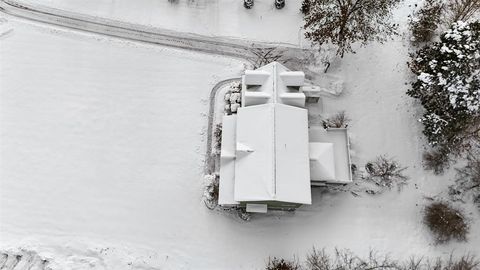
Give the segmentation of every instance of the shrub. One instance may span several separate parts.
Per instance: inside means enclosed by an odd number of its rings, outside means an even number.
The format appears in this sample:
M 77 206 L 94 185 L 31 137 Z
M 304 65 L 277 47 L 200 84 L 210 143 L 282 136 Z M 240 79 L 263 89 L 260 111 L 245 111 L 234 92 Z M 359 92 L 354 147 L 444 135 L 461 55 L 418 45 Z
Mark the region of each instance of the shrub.
M 294 260 L 292 261 L 286 260 L 282 258 L 279 259 L 275 257 L 273 259 L 269 258 L 269 260 L 267 264 L 265 269 L 268 270 L 300 270 L 301 268 L 298 262 Z
M 463 214 L 460 210 L 454 208 L 448 204 L 443 202 L 433 202 L 425 208 L 424 218 L 424 222 L 434 235 L 435 239 L 437 243 L 442 243 L 450 241 L 451 239 L 455 239 L 461 241 L 465 241 L 469 228 L 466 220 Z
M 440 149 L 434 149 L 427 152 L 424 152 L 423 157 L 424 164 L 424 168 L 428 170 L 432 170 L 434 173 L 438 175 L 443 173 L 445 169 L 449 168 L 450 159 L 448 155 L 448 151 L 443 148 L 438 148 Z
M 345 249 L 344 250 L 336 249 L 335 250 L 333 258 L 327 255 L 323 248 L 320 252 L 314 248 L 307 256 L 306 267 L 310 270 L 322 270 L 339 269 L 346 270 L 369 269 L 400 269 L 400 266 L 394 261 L 387 256 L 380 256 L 375 252 L 371 250 L 367 258 L 360 258 L 350 251 Z
M 239 82 L 234 82 L 230 84 L 229 88 L 225 94 L 224 98 L 226 105 L 225 103 L 225 108 L 224 110 L 226 115 L 236 114 L 239 107 L 241 107 L 241 83 Z
M 429 268 L 429 269 L 436 270 L 471 270 L 478 270 L 480 267 L 480 263 L 476 258 L 475 256 L 469 255 L 468 254 L 462 256 L 458 258 L 454 258 L 453 255 L 450 255 L 449 259 L 445 261 L 443 260 L 437 259 Z
M 315 249 L 315 247 L 314 247 L 311 252 L 307 254 L 306 262 L 307 268 L 307 269 L 314 270 L 321 270 L 332 269 L 333 267 L 331 260 L 331 258 L 326 254 L 325 249 L 319 250 Z
M 300 10 L 301 13 L 305 15 L 306 15 L 310 12 L 311 6 L 311 0 L 303 0 L 302 3 Z
M 374 161 L 369 162 L 365 165 L 365 169 L 368 174 L 367 180 L 374 182 L 378 186 L 385 188 L 391 189 L 396 185 L 399 190 L 403 186 L 407 184 L 408 177 L 402 174 L 406 167 L 401 167 L 397 161 L 392 159 L 385 156 L 380 156 Z
M 409 66 L 412 72 L 418 76 L 406 93 L 420 101 L 425 110 L 424 114 L 420 120 L 424 126 L 423 133 L 431 146 L 442 148 L 448 154 L 452 153 L 458 154 L 470 148 L 471 142 L 479 139 L 480 117 L 480 53 L 480 22 L 468 24 L 459 22 L 455 24 L 441 36 L 441 41 L 423 48 L 413 55 Z
M 302 269 L 311 270 L 370 270 L 374 269 L 391 270 L 480 270 L 480 264 L 476 257 L 467 254 L 460 257 L 454 257 L 452 253 L 448 259 L 437 258 L 433 260 L 423 257 L 419 258 L 413 257 L 408 260 L 402 261 L 394 260 L 387 256 L 382 256 L 373 250 L 369 252 L 368 256 L 363 258 L 358 256 L 347 249 L 335 249 L 330 257 L 325 251 L 325 249 L 318 250 L 314 248 L 311 252 L 307 254 L 306 260 Z M 269 269 L 301 269 L 299 268 L 266 268 Z
M 250 221 L 251 217 L 251 213 L 247 212 L 246 213 L 246 209 L 242 207 L 238 207 L 236 208 L 237 212 L 237 216 L 244 221 Z
M 212 174 L 208 175 L 205 175 L 204 179 L 205 181 L 204 198 L 204 202 L 207 208 L 211 209 L 212 210 L 217 207 L 218 203 L 219 189 L 219 175 L 217 174 Z
M 322 121 L 322 124 L 325 129 L 330 128 L 344 128 L 348 127 L 348 124 L 350 120 L 347 116 L 345 112 L 346 111 L 342 111 L 327 119 Z
M 215 127 L 214 134 L 215 146 L 215 150 L 217 154 L 219 154 L 221 150 L 222 134 L 222 124 L 217 124 Z
M 480 149 L 467 156 L 467 164 L 464 168 L 457 169 L 457 178 L 454 185 L 450 187 L 450 195 L 457 196 L 461 198 L 466 197 L 464 196 L 469 195 L 472 197 L 472 201 L 480 207 L 480 156 L 479 158 Z
M 428 42 L 432 40 L 433 35 L 439 24 L 441 19 L 441 14 L 443 7 L 443 2 L 440 0 L 426 0 L 421 8 L 413 14 L 409 21 L 409 27 L 412 34 L 412 42 L 416 44 L 424 42 Z

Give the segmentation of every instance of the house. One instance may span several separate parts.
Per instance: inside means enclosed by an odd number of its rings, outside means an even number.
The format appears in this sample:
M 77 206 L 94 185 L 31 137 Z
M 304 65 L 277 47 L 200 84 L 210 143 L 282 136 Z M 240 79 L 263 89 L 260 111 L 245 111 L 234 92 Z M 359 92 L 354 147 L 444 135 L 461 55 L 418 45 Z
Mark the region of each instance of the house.
M 246 207 L 247 212 L 265 212 L 269 209 L 295 209 L 304 204 L 311 204 L 311 185 L 337 182 L 337 175 L 345 176 L 342 172 L 346 169 L 337 167 L 335 157 L 342 147 L 336 147 L 336 142 L 329 142 L 329 139 L 338 139 L 338 135 L 330 137 L 320 133 L 310 134 L 308 123 L 308 112 L 305 107 L 306 95 L 300 90 L 305 83 L 305 76 L 303 72 L 291 71 L 276 61 L 255 70 L 247 70 L 242 78 L 242 105 L 234 115 L 227 115 L 223 117 L 222 145 L 220 162 L 219 205 L 240 205 Z M 347 175 L 342 184 L 352 180 L 349 167 L 350 178 Z M 319 140 L 311 142 L 309 138 L 313 135 Z M 348 147 L 348 138 L 344 144 Z M 347 165 L 350 166 L 348 157 Z

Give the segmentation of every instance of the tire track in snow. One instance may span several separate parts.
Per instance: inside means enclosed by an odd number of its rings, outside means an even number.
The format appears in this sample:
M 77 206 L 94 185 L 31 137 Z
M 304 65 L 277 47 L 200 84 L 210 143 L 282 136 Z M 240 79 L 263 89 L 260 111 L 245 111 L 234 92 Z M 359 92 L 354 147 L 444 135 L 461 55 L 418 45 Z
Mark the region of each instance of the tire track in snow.
M 191 33 L 178 32 L 160 28 L 147 26 L 72 12 L 30 3 L 25 3 L 14 0 L 0 0 L 0 11 L 13 16 L 35 21 L 78 30 L 120 38 L 189 50 L 211 54 L 231 57 L 250 61 L 258 58 L 251 49 L 264 49 L 274 47 L 278 50 L 283 52 L 290 65 L 295 68 L 304 61 L 306 51 L 293 45 L 284 43 L 251 42 L 243 39 L 238 39 L 219 37 L 204 36 Z

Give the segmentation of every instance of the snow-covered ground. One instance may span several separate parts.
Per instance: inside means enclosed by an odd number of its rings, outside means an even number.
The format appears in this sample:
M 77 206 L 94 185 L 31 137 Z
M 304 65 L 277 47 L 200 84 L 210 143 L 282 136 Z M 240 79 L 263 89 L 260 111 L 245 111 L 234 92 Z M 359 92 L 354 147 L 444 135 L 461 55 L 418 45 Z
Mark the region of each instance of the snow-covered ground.
M 243 7 L 243 0 L 178 0 L 174 1 L 160 0 L 138 0 L 132 1 L 122 0 L 23 0 L 21 2 L 39 4 L 64 10 L 132 23 L 204 35 L 229 37 L 260 41 L 287 43 L 298 45 L 303 41 L 301 32 L 302 16 L 299 10 L 301 4 L 300 0 L 287 1 L 285 8 L 281 10 L 275 9 L 273 0 L 256 0 L 254 8 L 247 10 Z
M 421 155 L 424 146 L 416 105 L 406 95 L 408 43 L 400 37 L 384 45 L 373 44 L 333 64 L 329 73 L 344 78 L 345 90 L 340 97 L 323 99 L 322 103 L 311 108 L 311 118 L 345 109 L 352 120 L 354 162 L 361 168 L 367 161 L 385 153 L 395 157 L 408 169 L 411 184 L 399 193 L 394 191 L 373 197 L 366 195 L 355 197 L 348 193 L 322 193 L 319 189 L 313 192 L 313 205 L 303 207 L 294 213 L 254 216 L 250 222 L 243 222 L 229 215 L 207 210 L 202 201 L 202 178 L 209 94 L 216 81 L 240 76 L 244 63 L 226 58 L 130 42 L 33 23 L 7 16 L 9 33 L 0 37 L 0 248 L 22 247 L 39 251 L 42 256 L 52 258 L 60 269 L 261 269 L 268 256 L 302 257 L 311 247 L 346 248 L 363 255 L 371 248 L 399 257 L 447 255 L 451 252 L 480 254 L 480 231 L 478 210 L 466 212 L 473 221 L 468 243 L 435 244 L 421 221 L 421 210 L 427 198 L 443 192 L 451 179 L 451 173 L 443 177 L 435 177 L 421 168 Z M 103 1 L 103 9 L 113 14 L 128 10 L 120 1 Z M 178 9 L 187 11 L 190 7 L 180 1 Z M 167 2 L 141 0 L 159 6 Z M 218 25 L 235 20 L 218 18 Z M 192 13 L 207 14 L 199 8 L 192 8 Z M 221 1 L 206 3 L 223 8 Z M 398 17 L 405 18 L 406 3 Z M 258 0 L 255 7 L 261 12 L 262 3 Z

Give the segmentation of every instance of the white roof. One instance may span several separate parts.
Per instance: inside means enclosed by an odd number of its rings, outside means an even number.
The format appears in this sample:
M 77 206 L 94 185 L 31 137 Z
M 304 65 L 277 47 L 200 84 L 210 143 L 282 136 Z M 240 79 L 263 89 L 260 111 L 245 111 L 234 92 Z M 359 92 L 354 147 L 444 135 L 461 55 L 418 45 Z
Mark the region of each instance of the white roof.
M 234 200 L 234 192 L 235 170 L 235 147 L 236 125 L 236 115 L 230 115 L 228 116 L 223 116 L 222 133 L 222 145 L 221 149 L 220 170 L 219 190 L 219 194 L 218 203 L 221 205 L 231 205 L 238 204 L 238 202 Z
M 330 181 L 335 180 L 335 168 L 334 147 L 333 143 L 314 142 L 309 144 L 310 156 L 310 170 L 311 180 L 324 181 Z
M 236 115 L 223 115 L 222 126 L 221 149 L 221 157 L 229 157 L 234 158 L 235 156 L 235 147 L 236 137 L 235 139 L 236 131 Z
M 327 182 L 332 183 L 348 183 L 352 182 L 352 177 L 350 157 L 349 143 L 348 136 L 348 130 L 343 128 L 331 128 L 327 130 L 323 129 L 323 127 L 310 127 L 309 134 L 310 141 L 314 142 L 323 143 L 332 143 L 333 145 L 334 158 L 335 170 L 335 179 Z
M 242 104 L 245 107 L 268 103 L 280 103 L 303 108 L 305 105 L 305 94 L 299 91 L 299 87 L 303 86 L 305 77 L 304 73 L 300 71 L 290 71 L 284 66 L 277 62 L 273 62 L 252 71 L 248 69 L 242 79 Z
M 276 103 L 239 108 L 237 116 L 237 127 L 236 132 L 237 148 L 235 165 L 234 196 L 235 201 L 267 201 L 271 200 L 294 203 L 311 204 L 310 172 L 309 168 L 308 129 L 307 111 L 304 109 Z

